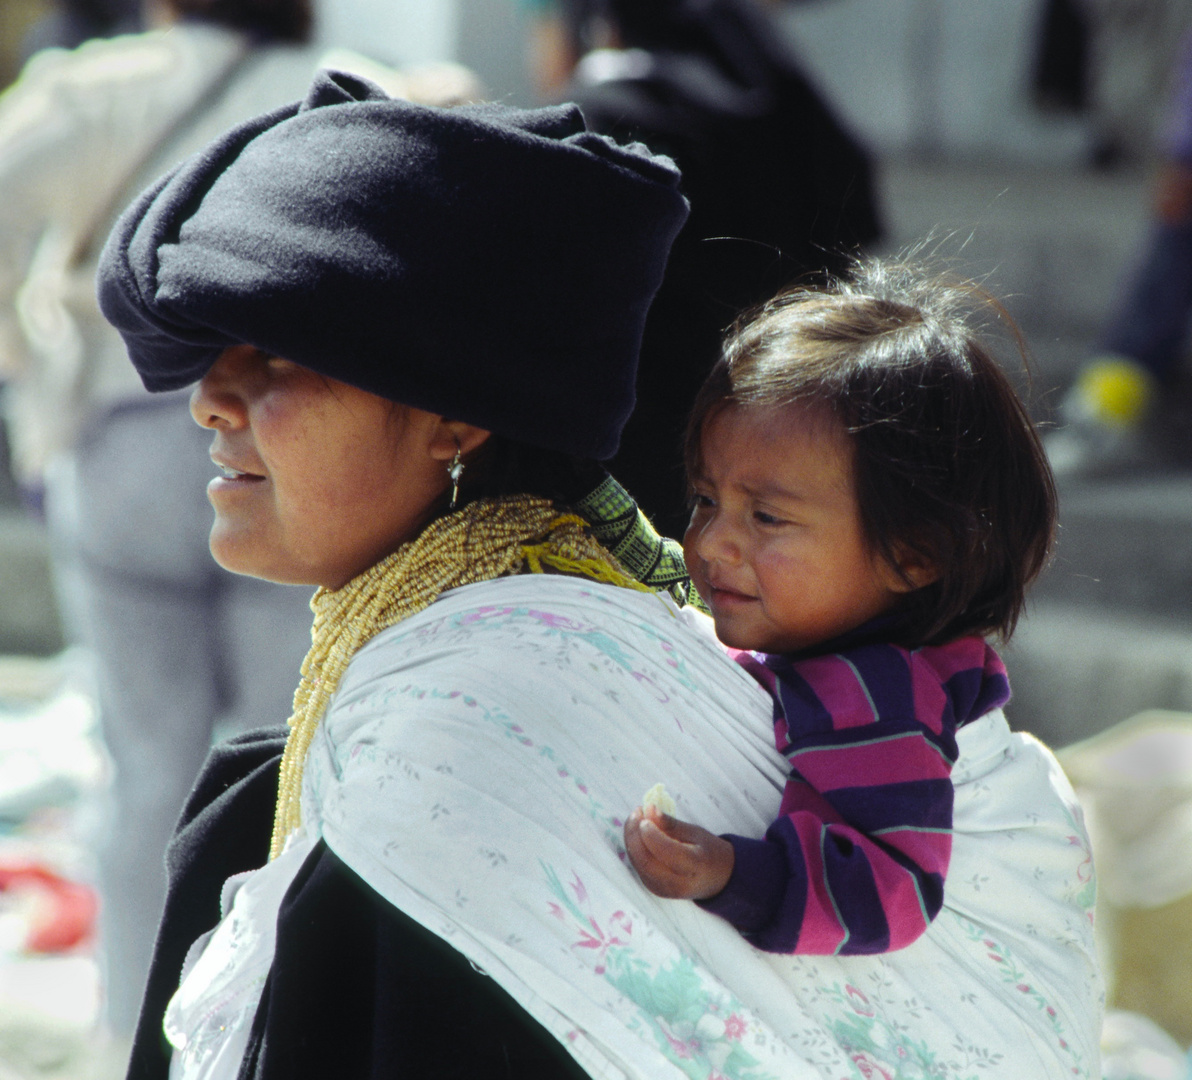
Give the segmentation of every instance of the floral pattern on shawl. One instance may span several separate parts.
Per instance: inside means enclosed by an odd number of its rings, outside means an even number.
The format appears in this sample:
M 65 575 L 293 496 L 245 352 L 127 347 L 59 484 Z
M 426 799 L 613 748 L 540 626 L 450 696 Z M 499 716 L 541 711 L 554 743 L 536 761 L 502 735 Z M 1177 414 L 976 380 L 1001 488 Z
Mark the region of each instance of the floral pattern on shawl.
M 1053 756 L 1028 737 L 1011 734 L 999 712 L 965 727 L 956 769 L 956 839 L 945 907 L 926 935 L 904 950 L 876 957 L 786 957 L 758 952 L 723 921 L 687 902 L 659 900 L 644 889 L 624 859 L 621 819 L 659 779 L 674 793 L 682 815 L 716 831 L 760 835 L 779 804 L 786 766 L 770 739 L 768 696 L 722 652 L 700 623 L 657 597 L 559 579 L 511 578 L 450 592 L 430 609 L 373 639 L 354 659 L 309 754 L 302 798 L 307 826 L 382 896 L 446 940 L 497 981 L 599 1080 L 1015 1080 L 1096 1076 L 1097 985 L 1087 901 L 1090 881 L 1079 812 Z

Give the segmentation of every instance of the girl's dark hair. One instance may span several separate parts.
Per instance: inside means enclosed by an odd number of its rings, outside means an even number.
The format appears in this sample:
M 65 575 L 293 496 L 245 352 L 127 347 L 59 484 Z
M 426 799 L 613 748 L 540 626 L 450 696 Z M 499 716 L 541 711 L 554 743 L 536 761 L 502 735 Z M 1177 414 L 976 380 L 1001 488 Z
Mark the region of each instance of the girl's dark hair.
M 724 407 L 778 407 L 795 404 L 826 406 L 844 424 L 855 450 L 853 472 L 863 531 L 870 548 L 897 570 L 899 552 L 912 551 L 926 559 L 940 575 L 935 582 L 907 593 L 898 608 L 895 638 L 906 647 L 943 643 L 967 634 L 1010 636 L 1024 607 L 1026 589 L 1047 564 L 1055 538 L 1057 503 L 1053 477 L 1032 420 L 1008 378 L 971 327 L 979 309 L 994 311 L 1009 329 L 1024 363 L 1028 360 L 1022 336 L 1002 306 L 979 285 L 924 273 L 910 264 L 867 260 L 823 289 L 794 288 L 744 316 L 729 331 L 721 356 L 698 395 L 687 431 L 686 456 L 689 476 L 701 470 L 701 438 L 706 422 Z
M 193 18 L 216 23 L 253 34 L 262 39 L 299 43 L 309 41 L 312 32 L 313 16 L 310 0 L 166 0 L 166 7 L 176 18 Z

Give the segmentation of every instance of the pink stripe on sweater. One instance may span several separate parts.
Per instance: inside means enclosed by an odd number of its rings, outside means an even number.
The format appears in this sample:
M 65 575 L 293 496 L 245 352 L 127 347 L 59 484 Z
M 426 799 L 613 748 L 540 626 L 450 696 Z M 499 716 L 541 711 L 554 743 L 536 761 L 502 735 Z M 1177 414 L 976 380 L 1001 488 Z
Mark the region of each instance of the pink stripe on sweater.
M 913 875 L 891 859 L 870 857 L 870 866 L 881 905 L 886 917 L 890 936 L 889 950 L 904 948 L 921 936 L 927 927 L 928 923 Z
M 822 855 L 822 834 L 824 826 L 814 815 L 798 814 L 790 820 L 800 840 L 808 874 L 806 903 L 796 950 L 801 954 L 832 955 L 846 938 L 846 932 L 837 915 L 836 910 L 826 883 Z
M 936 873 L 945 877 L 950 861 L 952 834 L 947 831 L 918 830 L 908 828 L 884 830 L 876 838 L 880 842 L 905 854 L 927 873 Z
M 837 746 L 799 751 L 789 756 L 790 762 L 808 782 L 820 791 L 826 792 L 841 788 L 864 787 L 947 778 L 950 774 L 950 765 L 924 737 L 914 732 L 853 746 Z
M 945 683 L 959 672 L 974 669 L 986 669 L 988 674 L 1006 673 L 1001 660 L 982 638 L 972 637 L 957 640 L 944 646 L 928 646 L 911 653 L 912 664 L 919 663 L 927 664 L 939 682 Z
M 767 667 L 751 652 L 730 647 L 726 649 L 728 656 L 742 667 L 752 676 L 773 696 L 777 696 L 777 675 Z
M 751 652 L 730 647 L 726 650 L 729 657 L 737 663 L 757 681 L 761 684 L 776 702 L 778 698 L 777 674 L 766 666 Z M 780 750 L 789 740 L 785 718 L 781 715 L 781 711 L 776 706 L 773 725 L 775 744 Z
M 836 654 L 801 661 L 798 666 L 798 673 L 809 685 L 831 716 L 834 728 L 843 729 L 871 723 L 876 720 L 875 710 L 866 690 L 847 662 Z
M 831 803 L 813 787 L 795 777 L 790 777 L 784 790 L 780 810 L 780 817 L 792 816 L 801 813 L 812 814 L 822 822 L 843 823 L 844 819 Z
M 917 654 L 912 654 L 910 668 L 915 717 L 935 734 L 941 734 L 943 726 L 943 716 L 948 700 L 947 695 L 940 683 L 939 679 L 928 663 L 921 662 Z

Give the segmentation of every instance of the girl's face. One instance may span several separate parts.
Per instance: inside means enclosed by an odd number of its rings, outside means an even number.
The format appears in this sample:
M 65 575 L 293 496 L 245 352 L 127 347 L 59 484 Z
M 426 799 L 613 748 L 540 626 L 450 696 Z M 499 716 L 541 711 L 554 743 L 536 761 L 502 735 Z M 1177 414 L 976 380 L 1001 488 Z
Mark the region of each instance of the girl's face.
M 694 478 L 695 508 L 684 540 L 687 565 L 697 589 L 711 607 L 719 640 L 732 647 L 778 653 L 802 650 L 842 634 L 889 610 L 910 587 L 886 561 L 870 551 L 863 535 L 853 479 L 851 439 L 839 421 L 823 406 L 745 409 L 731 405 L 713 414 L 702 429 L 702 473 Z
M 223 472 L 207 488 L 216 515 L 209 543 L 216 561 L 229 570 L 280 582 L 338 588 L 417 534 L 448 485 L 444 459 L 455 451 L 450 438 L 443 445 L 441 417 L 391 402 L 245 345 L 227 349 L 191 394 L 191 413 L 199 424 L 215 431 L 210 456 Z

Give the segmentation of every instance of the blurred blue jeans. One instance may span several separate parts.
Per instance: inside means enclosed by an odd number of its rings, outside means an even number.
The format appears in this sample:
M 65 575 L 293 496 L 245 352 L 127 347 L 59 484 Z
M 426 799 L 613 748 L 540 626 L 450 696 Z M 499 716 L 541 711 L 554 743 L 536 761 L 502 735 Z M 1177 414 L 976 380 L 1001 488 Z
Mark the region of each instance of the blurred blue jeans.
M 1192 316 L 1192 220 L 1176 225 L 1160 222 L 1152 224 L 1139 261 L 1131 274 L 1123 300 L 1103 334 L 1099 344 L 1099 352 L 1125 355 L 1144 366 L 1161 381 L 1165 380 L 1182 358 Z

